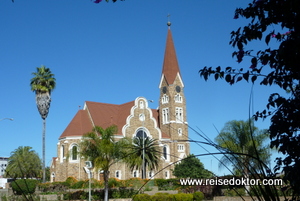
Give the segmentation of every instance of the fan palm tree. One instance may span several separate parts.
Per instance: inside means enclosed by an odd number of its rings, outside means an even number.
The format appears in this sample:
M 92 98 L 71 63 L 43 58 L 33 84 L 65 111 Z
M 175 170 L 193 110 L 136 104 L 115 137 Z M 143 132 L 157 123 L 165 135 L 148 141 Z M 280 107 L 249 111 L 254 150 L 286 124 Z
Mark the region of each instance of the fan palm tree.
M 159 165 L 160 152 L 157 140 L 148 138 L 147 136 L 144 141 L 142 136 L 138 136 L 138 137 L 133 138 L 133 142 L 129 144 L 128 150 L 127 153 L 128 157 L 125 157 L 124 160 L 127 163 L 131 170 L 136 170 L 134 169 L 142 170 L 142 171 L 147 169 L 150 171 L 157 169 Z M 145 172 L 142 172 L 143 178 L 144 180 L 145 178 Z M 144 156 L 144 165 L 143 162 L 143 154 Z M 144 147 L 144 152 L 143 150 Z
M 261 163 L 268 164 L 270 160 L 270 148 L 264 144 L 264 140 L 268 139 L 268 134 L 267 130 L 260 130 L 256 127 L 254 125 L 252 120 L 246 121 L 238 121 L 234 120 L 226 123 L 224 127 L 219 134 L 215 139 L 216 143 L 227 153 L 231 153 L 223 156 L 220 161 L 219 166 L 220 167 L 229 165 L 233 165 L 234 171 L 238 174 L 243 174 L 247 176 L 249 175 L 249 171 L 254 170 L 257 168 L 259 169 Z M 255 159 L 258 158 L 259 160 Z
M 5 175 L 6 177 L 15 178 L 35 178 L 40 177 L 42 168 L 41 165 L 41 161 L 37 153 L 33 150 L 32 149 L 31 151 L 32 147 L 26 146 L 20 146 L 12 152 L 11 151 L 11 155 L 8 160 L 8 166 L 7 166 Z
M 104 200 L 107 201 L 108 199 L 108 187 L 109 171 L 111 166 L 122 158 L 123 145 L 121 141 L 116 142 L 113 135 L 117 133 L 117 127 L 114 125 L 104 129 L 98 126 L 95 126 L 92 132 L 87 133 L 83 135 L 82 140 L 79 145 L 79 155 L 83 156 L 87 160 L 91 161 L 93 163 L 94 169 L 97 172 L 102 169 L 104 176 L 105 192 L 105 196 Z
M 31 91 L 35 92 L 36 96 L 36 101 L 37 107 L 43 121 L 42 143 L 43 151 L 42 149 L 43 154 L 42 159 L 43 177 L 43 181 L 44 183 L 46 179 L 45 160 L 45 141 L 46 123 L 46 119 L 48 115 L 51 101 L 51 93 L 54 89 L 56 86 L 56 79 L 54 78 L 54 74 L 52 74 L 50 69 L 42 65 L 41 67 L 37 67 L 37 71 L 32 73 L 33 77 L 30 81 Z

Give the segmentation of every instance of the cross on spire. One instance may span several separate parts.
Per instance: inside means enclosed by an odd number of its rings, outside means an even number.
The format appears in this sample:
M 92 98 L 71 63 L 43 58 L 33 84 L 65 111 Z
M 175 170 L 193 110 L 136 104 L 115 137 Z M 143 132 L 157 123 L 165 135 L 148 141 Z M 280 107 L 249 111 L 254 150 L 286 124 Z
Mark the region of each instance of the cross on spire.
M 170 14 L 168 14 L 168 16 L 167 14 L 168 20 L 167 24 L 170 29 L 171 24 L 170 19 Z

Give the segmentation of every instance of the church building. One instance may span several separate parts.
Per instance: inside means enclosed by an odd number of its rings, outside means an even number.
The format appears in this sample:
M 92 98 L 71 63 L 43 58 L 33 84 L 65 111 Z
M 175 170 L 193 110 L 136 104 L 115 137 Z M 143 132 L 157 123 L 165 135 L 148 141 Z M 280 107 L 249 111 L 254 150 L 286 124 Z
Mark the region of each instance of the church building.
M 147 137 L 158 140 L 159 146 L 161 153 L 159 169 L 152 172 L 146 170 L 147 178 L 164 178 L 166 179 L 174 177 L 171 173 L 175 163 L 189 155 L 190 147 L 188 140 L 188 131 L 186 105 L 186 101 L 184 93 L 184 85 L 177 59 L 170 26 L 170 22 L 168 22 L 168 28 L 166 45 L 161 77 L 159 84 L 159 107 L 156 109 L 151 109 L 148 104 L 148 100 L 143 97 L 138 97 L 134 100 L 120 105 L 107 103 L 86 101 L 83 108 L 77 112 L 58 140 L 57 147 L 57 157 L 53 158 L 50 168 L 51 177 L 51 181 L 64 181 L 71 176 L 79 180 L 89 178 L 84 168 L 85 166 L 85 160 L 77 155 L 79 148 L 79 143 L 84 133 L 91 132 L 94 126 L 99 126 L 105 129 L 109 126 L 114 125 L 118 126 L 118 133 L 114 136 L 116 140 L 126 137 L 142 136 L 145 132 Z M 142 177 L 141 170 L 135 170 L 131 171 L 125 163 L 116 162 L 110 170 L 110 178 L 127 179 L 135 177 Z M 96 179 L 101 179 L 101 171 L 92 175 Z

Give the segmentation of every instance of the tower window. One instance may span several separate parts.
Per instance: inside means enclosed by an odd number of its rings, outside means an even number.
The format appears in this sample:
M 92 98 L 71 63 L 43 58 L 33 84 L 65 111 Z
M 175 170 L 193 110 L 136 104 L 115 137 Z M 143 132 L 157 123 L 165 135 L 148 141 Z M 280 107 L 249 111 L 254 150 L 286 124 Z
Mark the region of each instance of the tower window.
M 179 152 L 184 152 L 185 149 L 183 144 L 179 144 L 177 145 L 178 151 Z
M 163 108 L 162 111 L 162 118 L 163 124 L 169 123 L 169 109 L 167 108 Z
M 183 120 L 183 109 L 180 107 L 176 107 L 175 110 L 176 122 L 181 122 L 182 124 Z
M 169 101 L 169 97 L 165 94 L 164 94 L 161 100 L 162 104 L 168 103 Z
M 178 128 L 178 135 L 181 136 L 182 136 L 182 128 Z
M 182 103 L 182 96 L 178 93 L 176 94 L 174 100 L 175 98 L 175 102 Z

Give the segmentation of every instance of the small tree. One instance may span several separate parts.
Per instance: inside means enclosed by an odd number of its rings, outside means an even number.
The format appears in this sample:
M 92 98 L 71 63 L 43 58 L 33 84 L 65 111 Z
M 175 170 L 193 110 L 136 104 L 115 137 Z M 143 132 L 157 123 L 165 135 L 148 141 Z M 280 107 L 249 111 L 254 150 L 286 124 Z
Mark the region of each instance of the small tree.
M 239 175 L 244 175 L 248 176 L 250 171 L 254 169 L 259 169 L 260 163 L 268 164 L 270 160 L 270 147 L 263 143 L 268 139 L 268 134 L 267 130 L 260 130 L 256 127 L 254 125 L 252 120 L 246 121 L 238 121 L 234 120 L 226 123 L 224 127 L 219 134 L 215 139 L 215 140 L 220 147 L 224 149 L 225 152 L 230 153 L 223 156 L 220 161 L 219 166 L 220 167 L 229 165 L 233 165 L 234 172 Z
M 122 149 L 123 147 L 121 142 L 115 142 L 114 136 L 117 132 L 117 127 L 114 125 L 104 129 L 98 126 L 95 126 L 92 132 L 87 133 L 83 135 L 81 143 L 79 145 L 80 149 L 79 154 L 87 160 L 92 161 L 95 171 L 97 172 L 102 169 L 104 175 L 105 191 L 105 196 L 104 200 L 107 201 L 108 199 L 108 189 L 109 171 L 111 166 L 121 158 L 122 154 Z
M 179 178 L 209 178 L 213 176 L 213 173 L 206 169 L 204 167 L 203 163 L 196 157 L 192 154 L 179 162 L 181 163 L 175 164 L 175 167 L 173 171 L 173 175 Z
M 124 159 L 123 157 L 124 162 L 126 162 L 131 170 L 137 169 L 142 171 L 143 178 L 144 180 L 146 175 L 143 171 L 143 169 L 151 171 L 157 169 L 159 164 L 160 156 L 159 147 L 156 139 L 151 139 L 148 137 L 142 138 L 144 137 L 136 137 L 134 138 L 130 144 L 131 140 L 127 139 L 128 141 L 126 151 L 124 154 Z M 143 162 L 143 158 L 144 156 L 144 160 Z
M 33 150 L 30 150 L 33 148 L 29 146 L 22 147 L 24 146 L 20 146 L 12 152 L 11 151 L 11 156 L 9 157 L 5 175 L 6 177 L 17 178 L 37 178 L 41 176 L 41 172 L 42 168 L 41 165 L 41 161 L 37 153 Z

